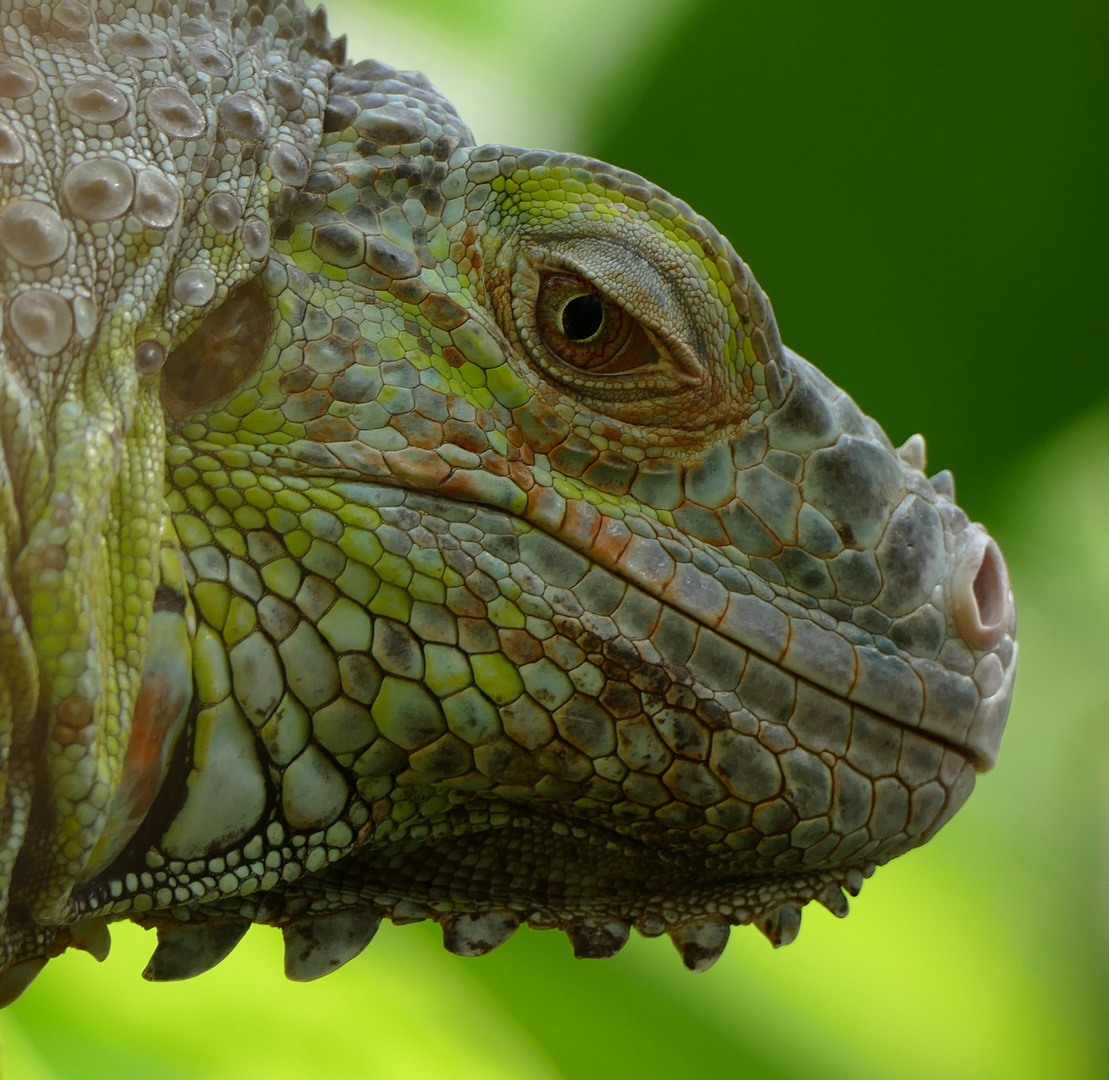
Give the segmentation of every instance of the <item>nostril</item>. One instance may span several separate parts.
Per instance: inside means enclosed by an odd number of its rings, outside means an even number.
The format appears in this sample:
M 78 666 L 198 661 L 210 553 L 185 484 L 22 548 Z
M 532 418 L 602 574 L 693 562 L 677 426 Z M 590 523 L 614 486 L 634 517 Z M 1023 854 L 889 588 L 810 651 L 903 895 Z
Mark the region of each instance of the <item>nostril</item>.
M 963 551 L 961 562 L 951 579 L 951 606 L 957 628 L 968 644 L 977 649 L 993 648 L 1010 627 L 1012 619 L 1012 601 L 1010 584 L 1006 566 L 997 543 L 982 530 L 974 534 Z
M 1008 595 L 1008 583 L 1001 554 L 996 543 L 991 539 L 985 549 L 980 566 L 973 582 L 973 593 L 977 604 L 980 622 L 984 628 L 998 627 L 1002 621 L 1006 612 Z

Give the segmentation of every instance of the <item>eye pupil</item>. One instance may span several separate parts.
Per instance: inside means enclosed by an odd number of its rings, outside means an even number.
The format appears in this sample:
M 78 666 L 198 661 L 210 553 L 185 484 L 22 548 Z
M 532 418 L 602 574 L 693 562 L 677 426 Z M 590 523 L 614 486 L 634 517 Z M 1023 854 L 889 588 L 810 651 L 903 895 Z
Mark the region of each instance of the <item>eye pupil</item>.
M 565 304 L 561 313 L 562 329 L 567 338 L 573 341 L 584 341 L 594 336 L 601 328 L 604 317 L 604 305 L 600 296 L 594 293 L 576 296 Z

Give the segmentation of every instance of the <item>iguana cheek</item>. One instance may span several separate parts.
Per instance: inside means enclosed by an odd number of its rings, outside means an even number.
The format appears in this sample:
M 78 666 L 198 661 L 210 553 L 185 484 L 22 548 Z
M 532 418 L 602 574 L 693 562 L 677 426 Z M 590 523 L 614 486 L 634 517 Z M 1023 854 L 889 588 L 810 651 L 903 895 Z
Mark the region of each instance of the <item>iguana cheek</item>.
M 193 694 L 191 645 L 185 615 L 172 611 L 155 611 L 150 624 L 147 655 L 133 717 L 131 734 L 121 776 L 109 807 L 106 825 L 90 857 L 84 877 L 89 881 L 121 854 L 144 820 L 168 773 L 173 754 L 185 725 Z

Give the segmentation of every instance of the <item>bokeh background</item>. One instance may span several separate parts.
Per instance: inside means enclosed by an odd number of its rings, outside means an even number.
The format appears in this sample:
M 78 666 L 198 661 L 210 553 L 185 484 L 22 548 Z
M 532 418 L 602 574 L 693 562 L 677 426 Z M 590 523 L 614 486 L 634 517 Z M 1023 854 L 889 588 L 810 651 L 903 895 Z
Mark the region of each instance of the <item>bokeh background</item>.
M 686 973 L 668 940 L 635 938 L 613 961 L 575 962 L 562 935 L 522 931 L 502 949 L 477 961 L 447 955 L 433 926 L 384 927 L 364 956 L 318 984 L 285 983 L 278 932 L 257 927 L 223 966 L 187 984 L 149 985 L 139 978 L 154 938 L 125 924 L 105 965 L 79 953 L 56 960 L 0 1022 L 7 1076 L 13 1080 L 366 1078 L 370 1080 L 594 1078 L 1092 1078 L 1109 1076 L 1109 381 L 1107 342 L 1109 7 L 1101 0 L 933 0 L 928 4 L 843 0 L 341 0 L 330 4 L 333 27 L 351 34 L 351 53 L 427 70 L 484 140 L 584 151 L 641 172 L 698 207 L 728 235 L 773 298 L 785 341 L 846 387 L 898 442 L 919 429 L 927 435 L 931 469 L 953 468 L 964 507 L 993 530 L 1008 557 L 1020 608 L 1022 666 L 1001 762 L 935 842 L 876 873 L 843 923 L 809 907 L 798 942 L 776 953 L 754 929 L 737 929 L 725 957 L 706 975 Z

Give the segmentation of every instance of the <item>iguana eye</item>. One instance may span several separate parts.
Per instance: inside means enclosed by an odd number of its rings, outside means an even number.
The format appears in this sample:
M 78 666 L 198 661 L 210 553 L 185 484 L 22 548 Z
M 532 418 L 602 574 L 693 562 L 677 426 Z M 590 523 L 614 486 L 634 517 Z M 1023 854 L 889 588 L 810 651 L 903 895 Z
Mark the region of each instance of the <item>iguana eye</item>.
M 191 336 L 171 353 L 162 369 L 161 394 L 163 406 L 171 416 L 183 416 L 228 394 L 256 368 L 268 342 L 272 313 L 265 291 L 260 281 L 256 279 L 233 288 L 224 303 L 204 319 Z
M 544 344 L 557 359 L 575 368 L 597 374 L 612 374 L 630 371 L 658 361 L 658 351 L 640 323 L 617 304 L 603 295 L 585 278 L 563 273 L 547 273 L 540 280 L 536 313 L 539 332 Z

